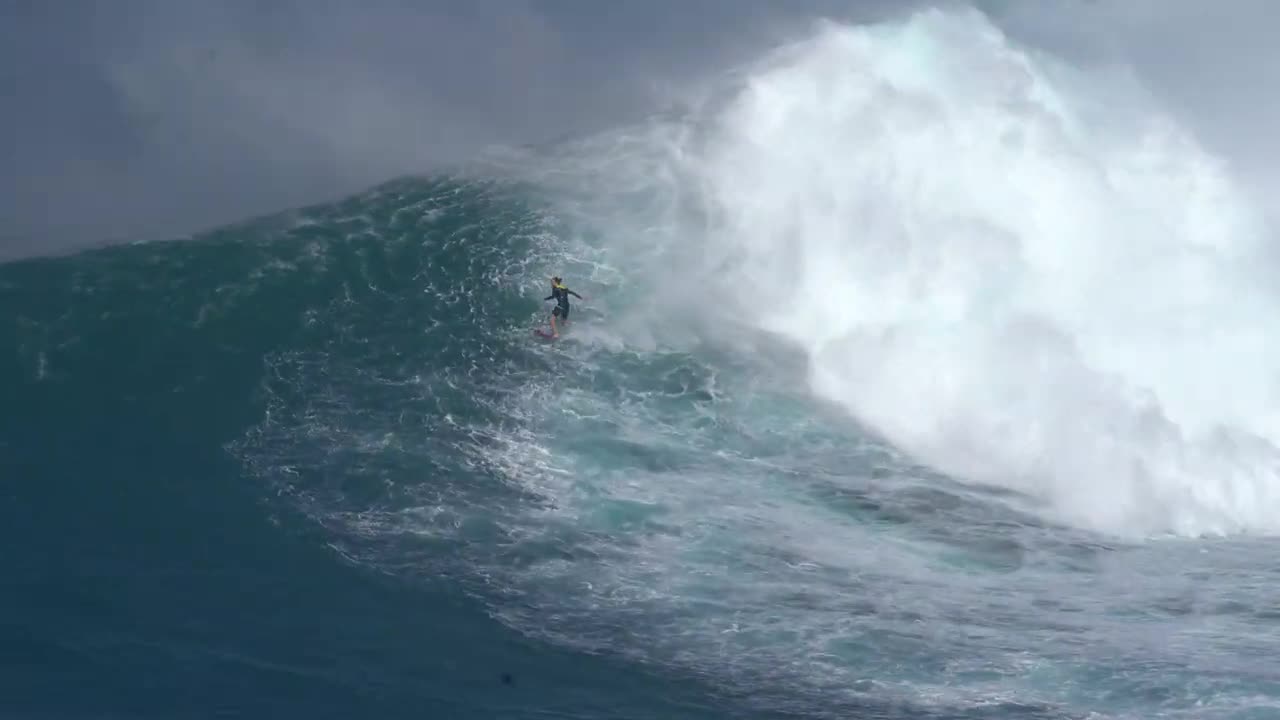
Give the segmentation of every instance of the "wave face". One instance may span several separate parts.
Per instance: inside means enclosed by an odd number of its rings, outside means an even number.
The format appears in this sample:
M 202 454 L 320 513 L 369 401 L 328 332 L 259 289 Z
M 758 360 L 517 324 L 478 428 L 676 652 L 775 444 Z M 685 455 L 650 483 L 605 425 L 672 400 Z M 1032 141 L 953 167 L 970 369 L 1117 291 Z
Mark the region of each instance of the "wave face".
M 0 266 L 0 318 L 16 331 L 3 351 L 5 464 L 18 469 L 0 529 L 6 547 L 38 548 L 10 562 L 0 642 L 29 661 L 0 687 L 22 713 L 68 716 L 229 712 L 343 716 L 1060 718 L 1261 717 L 1280 706 L 1272 540 L 1279 497 L 1267 367 L 1274 339 L 1263 230 L 1224 172 L 1123 78 L 1085 76 L 1014 47 L 977 14 L 926 12 L 894 26 L 828 27 L 762 61 L 696 111 L 537 152 L 494 157 L 467 177 L 395 180 L 356 197 L 191 238 Z M 553 273 L 583 295 L 560 343 L 532 338 Z
M 930 12 L 898 25 L 869 28 L 831 27 L 760 62 L 735 91 L 690 125 L 649 128 L 612 152 L 634 182 L 669 183 L 660 195 L 683 194 L 682 204 L 698 206 L 696 224 L 673 206 L 646 230 L 669 245 L 651 270 L 688 264 L 687 242 L 697 243 L 703 264 L 683 282 L 716 289 L 714 306 L 729 304 L 733 320 L 786 337 L 808 356 L 814 392 L 843 406 L 888 441 L 956 478 L 1013 489 L 1043 501 L 1056 521 L 1125 535 L 1272 533 L 1280 516 L 1280 478 L 1277 474 L 1277 301 L 1266 227 L 1223 168 L 1122 74 L 1080 72 L 1014 46 L 978 14 Z

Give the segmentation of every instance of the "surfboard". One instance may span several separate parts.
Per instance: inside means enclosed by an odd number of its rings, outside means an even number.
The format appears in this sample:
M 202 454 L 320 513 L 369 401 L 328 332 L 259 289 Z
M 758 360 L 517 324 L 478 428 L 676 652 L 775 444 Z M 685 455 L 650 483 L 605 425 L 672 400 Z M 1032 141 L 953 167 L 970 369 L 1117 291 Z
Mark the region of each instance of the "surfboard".
M 534 335 L 547 341 L 554 341 L 557 339 L 549 333 L 541 329 L 536 329 L 532 331 Z

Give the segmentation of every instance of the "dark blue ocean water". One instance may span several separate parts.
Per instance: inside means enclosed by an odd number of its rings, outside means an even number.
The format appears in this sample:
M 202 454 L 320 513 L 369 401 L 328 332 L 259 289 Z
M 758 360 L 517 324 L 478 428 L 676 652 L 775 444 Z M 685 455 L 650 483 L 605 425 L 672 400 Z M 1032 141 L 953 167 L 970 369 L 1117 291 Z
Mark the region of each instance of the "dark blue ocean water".
M 524 186 L 410 178 L 337 202 L 173 242 L 124 246 L 0 266 L 1 459 L 0 716 L 18 718 L 801 718 L 1268 717 L 1280 692 L 1266 544 L 1242 541 L 1131 544 L 1043 522 L 1004 492 L 962 486 L 916 465 L 805 392 L 797 353 L 763 336 L 684 343 L 611 334 L 640 302 L 618 269 L 571 248 L 572 224 Z M 585 296 L 561 344 L 536 343 L 529 331 L 544 319 L 545 278 L 557 271 Z
M 345 240 L 338 224 L 276 235 L 272 229 L 237 228 L 185 243 L 120 247 L 72 257 L 11 264 L 0 269 L 0 312 L 13 340 L 3 353 L 4 417 L 0 448 L 6 467 L 0 518 L 4 563 L 0 642 L 6 669 L 0 680 L 0 713 L 7 717 L 51 718 L 128 717 L 631 717 L 718 716 L 718 699 L 703 685 L 603 656 L 580 654 L 520 636 L 498 622 L 445 573 L 402 577 L 349 563 L 330 547 L 330 538 L 250 475 L 225 447 L 262 419 L 264 356 L 307 348 L 306 314 L 346 286 L 362 301 L 374 263 L 402 291 L 413 273 L 398 273 L 394 263 L 450 258 L 431 249 L 396 255 L 373 238 Z M 305 277 L 289 270 L 254 280 L 267 264 L 319 243 L 337 268 Z M 429 342 L 411 339 L 404 361 L 425 369 L 442 361 Z M 431 297 L 413 309 L 447 307 L 449 302 Z M 415 330 L 434 319 L 428 312 L 411 317 Z M 412 191 L 430 197 L 436 188 L 425 183 Z M 483 223 L 483 202 L 470 218 Z

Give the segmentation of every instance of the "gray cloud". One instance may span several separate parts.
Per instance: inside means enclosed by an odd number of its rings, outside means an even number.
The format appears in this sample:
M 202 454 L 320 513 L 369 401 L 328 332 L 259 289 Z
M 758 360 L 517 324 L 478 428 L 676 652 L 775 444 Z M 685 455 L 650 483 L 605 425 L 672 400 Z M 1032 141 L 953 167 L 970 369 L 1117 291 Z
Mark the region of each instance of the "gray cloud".
M 193 0 L 86 0 L 73 4 L 0 0 L 0 134 L 13 144 L 0 176 L 0 256 L 52 252 L 95 242 L 165 237 L 289 206 L 326 199 L 399 174 L 422 171 L 467 158 L 488 144 L 538 142 L 595 130 L 655 109 L 710 73 L 749 57 L 820 16 L 859 20 L 905 11 L 924 2 L 759 0 L 624 3 L 565 0 L 462 0 L 447 2 L 300 0 L 200 2 Z M 1216 148 L 1236 159 L 1261 182 L 1271 175 L 1268 130 L 1280 117 L 1280 101 L 1270 93 L 1277 71 L 1267 31 L 1280 11 L 1264 0 L 1233 2 L 1228 15 L 1196 3 L 1153 0 L 1035 3 L 977 2 L 1016 37 L 1085 63 L 1108 59 L 1128 63 Z

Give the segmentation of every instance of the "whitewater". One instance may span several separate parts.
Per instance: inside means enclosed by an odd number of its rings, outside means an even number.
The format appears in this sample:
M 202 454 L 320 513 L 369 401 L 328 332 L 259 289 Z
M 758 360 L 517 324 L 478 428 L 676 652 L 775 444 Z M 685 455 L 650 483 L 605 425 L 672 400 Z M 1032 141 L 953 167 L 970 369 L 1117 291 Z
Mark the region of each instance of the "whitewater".
M 349 198 L 176 240 L 0 266 L 0 315 L 16 332 L 3 352 L 8 412 L 0 446 L 18 472 L 0 541 L 49 553 L 12 564 L 8 617 L 33 619 L 9 638 L 38 662 L 6 681 L 16 709 L 37 716 L 255 714 L 477 717 L 1280 718 L 1280 617 L 1271 598 L 1280 515 L 1280 417 L 1275 414 L 1280 299 L 1272 288 L 1271 227 L 1231 171 L 1121 68 L 1080 68 L 1015 43 L 978 12 L 932 10 L 877 25 L 826 24 L 727 76 L 681 111 L 550 147 L 494 152 L 452 175 L 397 179 Z M 583 295 L 559 343 L 534 339 L 553 274 Z M 72 602 L 50 588 L 79 587 Z
M 665 205 L 641 218 L 600 218 L 600 232 L 650 245 L 645 272 L 716 292 L 682 301 L 692 307 L 729 305 L 728 320 L 785 337 L 806 353 L 814 393 L 842 405 L 887 440 L 956 477 L 1014 489 L 1043 500 L 1062 521 L 1112 533 L 1237 534 L 1275 531 L 1280 489 L 1276 481 L 1276 304 L 1267 229 L 1222 165 L 1120 71 L 1085 73 L 1014 46 L 979 16 L 934 12 L 900 25 L 853 29 L 831 26 L 753 67 L 734 94 L 696 122 L 643 128 L 644 137 L 607 136 L 589 150 L 590 162 L 607 164 L 593 183 L 649 193 Z M 698 206 L 691 223 L 676 204 Z

